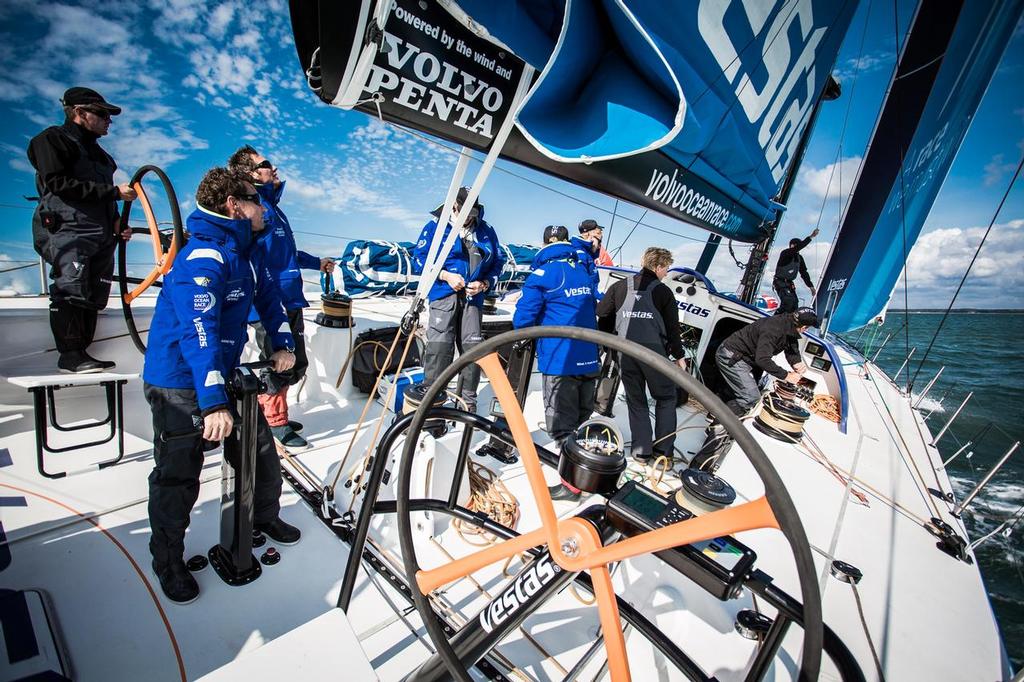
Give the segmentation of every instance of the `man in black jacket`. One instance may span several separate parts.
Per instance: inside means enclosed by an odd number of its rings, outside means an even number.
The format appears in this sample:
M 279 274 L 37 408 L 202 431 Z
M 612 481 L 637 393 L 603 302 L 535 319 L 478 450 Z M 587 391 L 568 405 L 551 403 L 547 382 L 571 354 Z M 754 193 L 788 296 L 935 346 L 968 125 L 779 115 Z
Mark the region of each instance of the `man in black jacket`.
M 121 199 L 132 200 L 137 196 L 129 184 L 114 185 L 115 162 L 97 143 L 98 138 L 107 134 L 113 116 L 122 113 L 120 108 L 110 104 L 96 91 L 82 87 L 72 87 L 65 92 L 62 101 L 66 118 L 64 125 L 49 127 L 32 139 L 27 150 L 28 159 L 36 170 L 36 186 L 39 202 L 33 217 L 33 239 L 35 249 L 51 267 L 50 304 L 50 322 L 59 356 L 58 369 L 70 373 L 99 372 L 114 366 L 114 362 L 95 360 L 86 351 L 95 334 L 98 312 L 106 306 L 111 284 L 119 218 L 116 202 Z M 130 239 L 130 232 L 125 225 L 120 237 Z
M 735 332 L 723 341 L 715 354 L 716 364 L 734 396 L 726 404 L 737 416 L 743 416 L 757 403 L 761 395 L 755 373 L 766 372 L 778 379 L 797 383 L 807 368 L 801 357 L 798 346 L 800 334 L 817 324 L 817 316 L 812 308 L 801 308 L 796 312 L 759 319 Z M 793 370 L 788 371 L 774 362 L 773 357 L 781 351 Z
M 813 300 L 815 291 L 803 258 L 799 252 L 809 244 L 819 232 L 816 228 L 810 235 L 802 240 L 798 239 L 790 239 L 789 248 L 783 250 L 779 255 L 773 280 L 773 287 L 780 299 L 780 305 L 774 314 L 779 315 L 795 312 L 800 304 L 796 293 L 795 282 L 798 274 L 809 289 Z
M 667 275 L 674 258 L 666 248 L 650 247 L 644 253 L 641 260 L 642 270 L 635 275 L 619 281 L 609 287 L 597 307 L 598 327 L 601 331 L 612 332 L 653 350 L 673 360 L 685 371 L 686 365 L 681 340 L 677 305 L 671 289 L 660 281 Z M 626 394 L 631 437 L 631 455 L 636 460 L 644 464 L 659 456 L 665 456 L 671 465 L 673 459 L 677 398 L 676 384 L 662 374 L 628 357 L 622 357 L 621 375 Z M 652 438 L 647 389 L 655 402 L 655 430 Z

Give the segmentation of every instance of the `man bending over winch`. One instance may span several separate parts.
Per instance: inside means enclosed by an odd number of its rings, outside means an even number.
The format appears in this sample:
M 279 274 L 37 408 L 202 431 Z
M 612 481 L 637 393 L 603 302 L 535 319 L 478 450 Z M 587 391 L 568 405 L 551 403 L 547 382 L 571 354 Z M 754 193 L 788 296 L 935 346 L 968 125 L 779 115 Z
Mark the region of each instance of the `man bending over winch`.
M 256 233 L 263 229 L 263 209 L 253 184 L 223 168 L 214 168 L 205 175 L 196 192 L 197 209 L 186 220 L 190 239 L 178 255 L 173 269 L 165 277 L 151 325 L 143 372 L 144 394 L 152 409 L 155 467 L 149 477 L 149 515 L 152 532 L 150 543 L 154 571 L 167 598 L 177 603 L 188 603 L 197 598 L 200 589 L 183 562 L 184 539 L 191 511 L 199 495 L 199 480 L 204 458 L 203 441 L 222 441 L 230 435 L 235 423 L 224 384 L 238 364 L 248 337 L 247 320 L 253 305 L 269 335 L 275 372 L 285 372 L 295 364 L 294 343 L 276 285 L 253 246 Z M 257 413 L 254 503 L 254 526 L 281 544 L 295 544 L 301 532 L 279 518 L 282 479 L 274 441 L 263 413 Z
M 780 380 L 797 383 L 807 368 L 799 352 L 799 338 L 802 333 L 819 323 L 814 309 L 805 307 L 791 313 L 762 318 L 736 331 L 722 342 L 715 354 L 715 361 L 728 390 L 720 391 L 719 395 L 733 413 L 740 417 L 745 416 L 762 397 L 758 383 L 760 376 L 765 372 Z M 706 468 L 713 463 L 715 467 L 721 464 L 720 459 L 732 444 L 723 427 L 716 419 L 707 426 L 705 441 L 689 463 L 690 468 Z M 781 351 L 792 369 L 788 371 L 776 363 L 773 358 Z

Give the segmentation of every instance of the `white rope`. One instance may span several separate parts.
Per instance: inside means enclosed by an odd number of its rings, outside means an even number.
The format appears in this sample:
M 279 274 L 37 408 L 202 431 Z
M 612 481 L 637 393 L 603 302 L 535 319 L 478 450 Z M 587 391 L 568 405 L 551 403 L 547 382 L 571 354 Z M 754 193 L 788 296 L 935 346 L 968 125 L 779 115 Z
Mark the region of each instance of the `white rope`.
M 535 69 L 525 64 L 507 116 L 503 121 L 473 182 L 463 206 L 440 248 L 434 254 L 434 248 L 449 221 L 450 212 L 455 200 L 469 160 L 468 149 L 464 148 L 450 186 L 444 207 L 438 221 L 422 274 L 418 283 L 413 309 L 425 298 L 428 287 L 433 285 L 465 224 L 470 212 L 469 208 L 474 206 L 514 126 L 521 104 L 525 101 Z

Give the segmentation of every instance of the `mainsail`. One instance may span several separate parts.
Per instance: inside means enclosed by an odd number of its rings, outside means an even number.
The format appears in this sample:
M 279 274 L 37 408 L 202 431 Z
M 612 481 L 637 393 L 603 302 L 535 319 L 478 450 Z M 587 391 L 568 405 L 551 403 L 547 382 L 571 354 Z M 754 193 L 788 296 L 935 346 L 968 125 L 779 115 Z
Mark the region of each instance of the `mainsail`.
M 763 223 L 777 215 L 774 199 L 833 63 L 856 5 L 855 0 L 708 0 L 680 3 L 653 0 L 511 0 L 314 2 L 291 0 L 292 23 L 300 59 L 314 89 L 325 102 L 361 110 L 478 150 L 488 149 L 495 130 L 510 112 L 510 99 L 526 63 L 539 71 L 502 156 L 735 240 L 752 243 L 765 237 Z
M 1023 0 L 992 0 L 969 2 L 962 0 L 923 0 L 917 11 L 829 259 L 821 278 L 817 303 L 819 315 L 828 317 L 828 329 L 839 333 L 861 327 L 877 317 L 886 306 L 921 229 L 1024 8 Z

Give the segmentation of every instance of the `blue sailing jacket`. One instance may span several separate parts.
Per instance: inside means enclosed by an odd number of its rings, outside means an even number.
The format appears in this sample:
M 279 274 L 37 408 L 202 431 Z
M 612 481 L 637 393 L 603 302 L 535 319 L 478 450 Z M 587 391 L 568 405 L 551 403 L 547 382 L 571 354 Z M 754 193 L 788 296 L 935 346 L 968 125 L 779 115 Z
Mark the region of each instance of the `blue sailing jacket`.
M 171 271 L 165 276 L 150 328 L 143 372 L 144 382 L 164 388 L 194 388 L 199 406 L 204 413 L 228 404 L 224 380 L 238 364 L 248 337 L 247 319 L 251 307 L 255 307 L 264 326 L 269 332 L 274 350 L 294 348 L 294 343 L 274 279 L 263 265 L 256 268 L 250 261 L 250 250 L 254 248 L 251 221 L 233 220 L 200 208 L 189 216 L 186 225 L 191 238 L 176 257 Z
M 578 261 L 586 270 L 591 277 L 593 289 L 596 298 L 600 300 L 601 295 L 599 291 L 599 274 L 593 249 L 593 245 L 590 241 L 577 237 L 572 237 L 570 243 L 576 251 Z
M 494 290 L 506 259 L 495 231 L 489 224 L 485 222 L 481 211 L 474 232 L 476 242 L 482 253 L 482 259 L 474 272 L 469 272 L 469 259 L 463 247 L 462 239 L 456 239 L 453 247 L 443 265 L 443 270 L 460 274 L 467 284 L 474 281 L 485 281 L 488 285 L 490 290 Z M 437 228 L 436 220 L 432 220 L 425 225 L 413 250 L 413 266 L 414 274 L 421 274 L 425 267 L 430 244 Z M 438 279 L 433 284 L 426 298 L 431 301 L 446 297 L 454 293 L 449 284 Z M 467 299 L 468 303 L 479 307 L 483 305 L 485 294 L 481 293 Z M 452 227 L 450 222 L 445 228 L 441 243 L 448 235 Z
M 596 315 L 593 282 L 584 265 L 580 265 L 574 246 L 567 242 L 555 242 L 541 249 L 534 260 L 535 268 L 525 281 L 513 318 L 514 327 L 519 328 L 537 325 L 562 325 L 596 329 Z M 537 340 L 538 368 L 544 375 L 580 375 L 596 373 L 599 369 L 597 346 L 592 343 L 568 339 L 541 338 Z
M 255 185 L 264 209 L 265 229 L 257 236 L 256 247 L 263 253 L 263 261 L 278 285 L 282 304 L 289 310 L 303 308 L 309 305 L 303 293 L 303 284 L 301 276 L 301 269 L 320 270 L 320 258 L 297 249 L 289 221 L 278 206 L 286 184 L 282 182 L 276 189 L 272 184 Z M 259 321 L 257 310 L 250 312 L 249 322 Z

